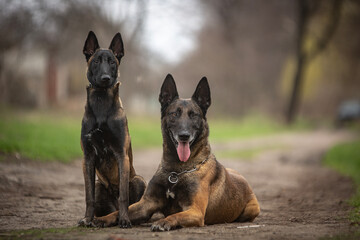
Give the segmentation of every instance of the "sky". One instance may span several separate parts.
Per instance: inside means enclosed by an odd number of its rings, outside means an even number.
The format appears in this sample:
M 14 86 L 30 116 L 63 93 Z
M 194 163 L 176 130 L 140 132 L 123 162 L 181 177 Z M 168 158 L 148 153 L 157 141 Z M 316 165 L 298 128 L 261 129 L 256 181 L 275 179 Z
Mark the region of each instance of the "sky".
M 149 50 L 151 54 L 155 54 L 157 58 L 162 60 L 171 64 L 175 64 L 179 62 L 183 56 L 195 49 L 196 45 L 196 34 L 201 28 L 203 24 L 202 11 L 198 0 L 182 0 L 184 1 L 170 0 L 165 1 L 159 0 L 149 0 L 146 8 L 146 12 L 139 12 L 136 5 L 136 1 L 121 1 L 110 0 L 105 1 L 106 9 L 111 10 L 108 13 L 114 21 L 121 21 L 125 19 L 125 26 L 130 32 L 138 16 L 145 16 L 144 33 L 141 39 L 141 43 Z

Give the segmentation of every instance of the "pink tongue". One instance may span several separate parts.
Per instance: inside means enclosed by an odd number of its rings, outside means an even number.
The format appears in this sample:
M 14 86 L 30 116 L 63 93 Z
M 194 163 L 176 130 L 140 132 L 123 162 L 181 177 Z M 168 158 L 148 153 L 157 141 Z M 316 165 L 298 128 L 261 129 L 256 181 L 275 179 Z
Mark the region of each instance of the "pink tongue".
M 189 142 L 179 142 L 177 149 L 177 153 L 180 160 L 180 161 L 185 162 L 189 159 L 190 155 L 190 153 Z

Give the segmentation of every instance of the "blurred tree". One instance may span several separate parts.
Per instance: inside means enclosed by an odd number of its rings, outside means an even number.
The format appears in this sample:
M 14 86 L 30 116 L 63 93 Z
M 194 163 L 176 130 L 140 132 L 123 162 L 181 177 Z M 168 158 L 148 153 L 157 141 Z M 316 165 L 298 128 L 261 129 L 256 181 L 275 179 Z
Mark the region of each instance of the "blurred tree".
M 174 71 L 175 80 L 177 76 L 188 83 L 178 87 L 180 91 L 185 87 L 187 92 L 191 92 L 196 83 L 204 74 L 208 77 L 211 87 L 216 90 L 212 91 L 214 112 L 220 112 L 230 115 L 243 115 L 255 110 L 274 114 L 281 111 L 280 104 L 282 103 L 278 92 L 278 83 L 282 69 L 282 65 L 292 48 L 294 27 L 294 1 L 278 1 L 271 0 L 267 1 L 257 0 L 248 1 L 234 0 L 202 0 L 205 19 L 205 25 L 199 34 L 196 51 L 190 54 Z
M 9 63 L 4 70 L 4 56 L 19 56 L 17 63 L 24 63 L 26 52 L 33 56 L 32 61 L 36 62 L 38 55 L 45 56 L 45 68 L 42 74 L 45 86 L 36 89 L 30 98 L 36 98 L 45 90 L 46 104 L 56 104 L 59 100 L 59 86 L 64 83 L 64 72 L 69 71 L 71 75 L 65 78 L 69 78 L 71 82 L 80 82 L 81 84 L 70 83 L 70 87 L 80 88 L 83 94 L 85 78 L 84 72 L 85 62 L 82 50 L 85 38 L 89 30 L 94 30 L 99 37 L 100 42 L 104 41 L 105 45 L 99 44 L 103 47 L 107 47 L 116 32 L 122 32 L 126 55 L 133 56 L 129 60 L 126 71 L 122 72 L 122 77 L 137 75 L 140 70 L 145 68 L 144 61 L 141 61 L 141 48 L 138 44 L 146 17 L 147 0 L 141 0 L 133 1 L 127 0 L 113 6 L 123 8 L 123 17 L 116 16 L 112 18 L 105 6 L 105 3 L 115 4 L 110 2 L 91 0 L 48 1 L 44 0 L 33 1 L 11 0 L 0 1 L 0 31 L 2 35 L 0 39 L 0 93 L 2 102 L 9 102 L 24 106 L 31 102 L 25 96 L 30 94 L 15 94 L 21 91 L 28 91 L 29 76 Z M 127 11 L 134 6 L 143 14 L 138 14 L 136 18 L 128 19 Z M 125 23 L 132 31 L 125 32 Z M 12 101 L 15 96 L 20 101 Z M 33 67 L 32 72 L 39 71 Z M 61 71 L 62 79 L 58 79 Z M 9 84 L 17 85 L 11 88 Z M 77 93 L 77 88 L 71 91 Z M 43 82 L 40 78 L 36 82 Z
M 8 92 L 9 86 L 13 84 L 13 82 L 8 80 L 5 71 L 4 60 L 5 62 L 4 55 L 6 51 L 10 51 L 15 48 L 21 48 L 28 39 L 35 24 L 32 20 L 33 14 L 30 9 L 23 6 L 18 2 L 14 3 L 14 1 L 9 0 L 0 1 L 0 31 L 1 35 L 0 40 L 0 98 L 1 102 L 5 102 L 6 99 L 11 98 L 17 101 L 16 96 L 14 96 Z
M 298 6 L 297 36 L 296 37 L 296 50 L 297 62 L 293 80 L 293 86 L 289 101 L 289 104 L 286 113 L 286 123 L 292 123 L 295 116 L 301 100 L 301 87 L 304 73 L 308 64 L 327 47 L 333 36 L 339 24 L 342 2 L 342 0 L 324 0 L 320 1 L 302 0 L 297 0 Z M 324 24 L 322 32 L 311 49 L 306 49 L 306 43 L 309 26 L 317 14 L 326 14 L 328 21 Z

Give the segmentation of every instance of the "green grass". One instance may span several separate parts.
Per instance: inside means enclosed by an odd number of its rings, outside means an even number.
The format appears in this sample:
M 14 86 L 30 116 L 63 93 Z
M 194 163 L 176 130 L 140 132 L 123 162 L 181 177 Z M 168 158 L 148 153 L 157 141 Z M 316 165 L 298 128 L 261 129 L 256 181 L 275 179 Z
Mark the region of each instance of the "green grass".
M 79 120 L 71 119 L 57 116 L 57 117 L 40 114 L 19 115 L 10 113 L 5 115 L 1 115 L 0 122 L 0 151 L 7 153 L 17 153 L 28 158 L 42 160 L 59 160 L 64 162 L 68 162 L 77 157 L 81 156 L 80 139 L 80 128 L 81 124 Z
M 358 140 L 353 142 L 340 144 L 330 149 L 325 156 L 324 163 L 334 169 L 338 171 L 343 175 L 351 177 L 356 185 L 356 192 L 354 196 L 350 199 L 350 203 L 354 208 L 350 215 L 350 220 L 355 224 L 360 224 L 360 140 Z
M 310 127 L 308 123 L 302 120 L 297 121 L 297 122 L 290 126 L 287 126 L 279 122 L 268 117 L 261 115 L 255 114 L 239 119 L 208 119 L 209 126 L 210 130 L 210 140 L 219 141 L 226 141 L 234 139 L 239 139 L 255 137 L 259 136 L 263 136 L 289 131 L 294 131 L 307 129 Z
M 131 138 L 131 141 L 133 149 L 139 149 L 153 147 L 162 147 L 162 139 L 160 123 L 160 118 L 148 117 L 138 117 L 140 116 L 134 117 L 128 116 L 128 125 Z
M 237 159 L 242 159 L 251 160 L 260 154 L 261 154 L 268 151 L 279 149 L 284 149 L 285 147 L 286 146 L 274 145 L 272 146 L 266 146 L 254 148 L 237 150 L 221 150 L 216 152 L 216 154 L 217 158 L 222 159 L 220 158 Z
M 74 159 L 82 156 L 80 144 L 81 115 L 75 116 L 69 116 L 65 113 L 57 112 L 22 112 L 0 109 L 0 152 L 9 153 L 17 153 L 27 158 L 46 161 L 53 160 L 58 160 L 64 162 L 68 162 Z M 291 127 L 286 127 L 269 118 L 257 115 L 252 116 L 240 119 L 209 119 L 210 131 L 210 141 L 227 141 L 235 139 L 267 135 L 297 129 L 302 129 L 306 128 L 306 124 L 298 124 Z M 152 147 L 162 147 L 162 140 L 160 124 L 160 117 L 142 117 L 128 116 L 129 129 L 133 148 L 135 150 Z

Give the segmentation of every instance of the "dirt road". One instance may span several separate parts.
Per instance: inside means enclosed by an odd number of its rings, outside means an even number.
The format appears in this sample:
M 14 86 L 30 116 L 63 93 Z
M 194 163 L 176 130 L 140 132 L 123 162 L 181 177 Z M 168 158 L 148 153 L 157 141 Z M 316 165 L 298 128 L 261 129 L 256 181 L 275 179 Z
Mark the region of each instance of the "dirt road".
M 128 239 L 239 239 L 316 239 L 320 237 L 342 234 L 353 230 L 347 218 L 349 209 L 347 202 L 354 190 L 350 180 L 322 166 L 321 161 L 324 152 L 335 143 L 348 140 L 352 137 L 349 133 L 341 132 L 319 131 L 308 133 L 292 133 L 212 145 L 214 153 L 230 149 L 244 149 L 261 148 L 266 149 L 250 160 L 242 159 L 218 159 L 223 165 L 237 170 L 247 178 L 258 198 L 261 208 L 261 213 L 254 223 L 237 223 L 213 225 L 200 228 L 181 229 L 163 233 L 151 233 L 148 224 L 127 229 L 120 229 L 116 227 L 105 229 L 93 229 L 73 228 L 84 213 L 84 187 L 80 159 L 70 164 L 46 163 L 17 159 L 13 156 L 1 155 L 6 159 L 0 162 L 0 238 L 17 237 L 24 239 L 40 238 L 49 239 L 106 239 L 110 237 Z M 139 151 L 135 151 L 135 167 L 138 173 L 149 180 L 157 168 L 161 155 L 161 149 L 154 149 Z M 29 229 L 48 229 L 50 228 L 66 228 L 58 230 L 32 231 L 21 232 L 12 230 Z M 267 147 L 275 145 L 279 147 Z

